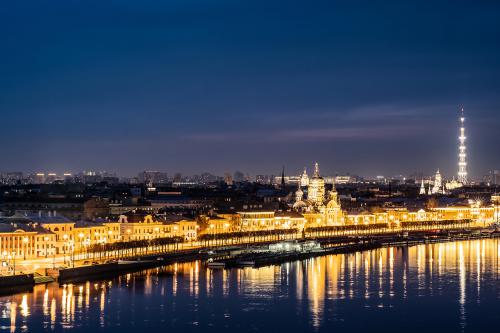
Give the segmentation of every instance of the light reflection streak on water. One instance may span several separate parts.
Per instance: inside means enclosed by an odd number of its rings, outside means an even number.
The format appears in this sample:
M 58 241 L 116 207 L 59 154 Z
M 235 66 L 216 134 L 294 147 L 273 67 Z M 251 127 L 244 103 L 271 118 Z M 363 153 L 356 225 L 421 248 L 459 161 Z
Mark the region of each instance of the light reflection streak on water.
M 313 327 L 317 328 L 320 324 L 323 311 L 322 307 L 324 303 L 325 281 L 325 271 L 322 266 L 325 264 L 325 258 L 316 258 L 309 261 L 310 262 L 307 273 L 308 279 L 307 283 L 308 289 L 308 297 L 310 306 L 310 310 L 312 317 L 312 323 Z
M 11 303 L 10 304 L 10 314 L 9 312 L 10 318 L 10 330 L 11 332 L 15 332 L 16 328 L 17 310 L 17 303 L 13 302 Z
M 481 249 L 482 245 L 479 241 L 476 244 L 476 272 L 477 292 L 477 301 L 480 302 L 480 297 L 481 279 L 481 264 L 482 254 L 484 254 Z
M 100 327 L 104 327 L 105 321 L 105 317 L 106 291 L 104 284 L 101 290 L 100 301 L 100 314 L 99 319 Z
M 84 288 L 83 286 L 79 286 L 78 289 L 78 300 L 77 298 L 78 309 L 82 309 L 83 307 L 83 294 Z
M 298 300 L 302 300 L 304 291 L 303 288 L 304 283 L 303 276 L 303 272 L 302 267 L 303 267 L 302 263 L 299 263 L 296 270 L 296 275 L 295 279 L 296 283 L 296 297 Z
M 466 313 L 465 309 L 466 295 L 466 276 L 464 252 L 462 244 L 458 244 L 458 248 L 459 277 L 460 293 L 459 301 L 460 307 L 459 306 L 460 313 L 460 326 L 463 332 L 466 325 Z
M 428 272 L 429 270 L 428 279 L 428 288 L 431 295 L 433 295 L 434 291 L 433 284 L 433 274 L 434 258 L 433 260 L 434 253 L 433 246 L 430 246 L 428 249 L 429 254 L 428 257 Z
M 56 310 L 57 312 L 56 305 L 56 299 L 54 298 L 52 298 L 51 303 L 50 315 L 50 319 L 51 329 L 54 329 L 56 322 L 56 315 L 57 317 Z
M 370 285 L 370 268 L 369 253 L 366 253 L 365 256 L 364 265 L 364 269 L 365 275 L 364 273 L 365 290 L 364 288 L 365 292 L 364 295 L 365 299 L 369 299 L 370 295 L 370 289 L 369 291 Z
M 382 252 L 379 253 L 378 266 L 378 274 L 379 280 L 378 278 L 379 289 L 378 294 L 379 298 L 383 298 L 384 294 L 383 289 L 383 263 Z
M 484 281 L 497 281 L 499 270 L 500 241 L 494 240 L 481 240 L 416 246 L 411 248 L 388 248 L 361 253 L 320 257 L 300 262 L 286 263 L 280 266 L 270 266 L 257 269 L 217 270 L 206 269 L 200 262 L 172 266 L 167 269 L 169 274 L 159 275 L 162 270 L 153 270 L 141 275 L 129 274 L 119 280 L 95 283 L 70 284 L 59 287 L 55 284 L 44 286 L 36 286 L 33 292 L 0 298 L 0 312 L 4 321 L 2 325 L 7 330 L 29 331 L 37 314 L 40 326 L 49 329 L 68 328 L 85 326 L 95 318 L 96 327 L 107 327 L 111 325 L 109 317 L 118 318 L 113 312 L 118 306 L 125 319 L 135 304 L 129 301 L 117 302 L 112 298 L 117 290 L 151 299 L 161 295 L 162 315 L 171 314 L 177 307 L 167 305 L 188 296 L 198 301 L 192 303 L 193 309 L 197 309 L 202 302 L 212 298 L 224 298 L 228 300 L 249 299 L 248 311 L 255 311 L 280 299 L 296 303 L 297 314 L 307 316 L 312 329 L 322 328 L 333 310 L 334 316 L 343 300 L 359 302 L 366 307 L 378 306 L 382 307 L 391 306 L 402 300 L 410 301 L 416 299 L 415 295 L 453 298 L 457 322 L 462 330 L 467 327 L 470 301 L 481 304 L 491 284 Z M 225 307 L 224 317 L 230 318 L 235 314 Z M 141 308 L 133 309 L 137 314 Z M 455 287 L 450 289 L 450 282 Z
M 352 299 L 354 298 L 354 286 L 355 262 L 356 257 L 353 260 L 352 255 L 348 255 L 349 261 L 349 271 L 348 275 L 349 285 L 349 298 Z
M 389 250 L 389 283 L 390 287 L 389 292 L 390 297 L 394 297 L 395 293 L 394 292 L 394 247 L 390 247 Z

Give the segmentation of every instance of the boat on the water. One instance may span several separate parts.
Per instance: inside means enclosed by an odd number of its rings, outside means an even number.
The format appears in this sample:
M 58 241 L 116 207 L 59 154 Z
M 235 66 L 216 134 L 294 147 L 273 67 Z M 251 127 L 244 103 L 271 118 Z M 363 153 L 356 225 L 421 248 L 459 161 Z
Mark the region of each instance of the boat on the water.
M 133 259 L 129 260 L 122 259 L 124 260 L 119 260 L 116 262 L 120 265 L 137 264 L 141 264 L 153 262 L 155 261 L 151 260 L 141 260 L 139 257 L 138 259 L 132 260 Z
M 278 252 L 282 253 L 285 252 L 289 253 L 294 252 L 302 252 L 300 253 L 315 252 L 322 251 L 322 248 L 319 242 L 313 241 L 309 241 L 299 242 L 295 240 L 293 241 L 284 241 L 268 245 L 269 252 Z
M 207 265 L 208 268 L 215 269 L 224 269 L 225 267 L 225 263 L 221 262 L 208 262 Z

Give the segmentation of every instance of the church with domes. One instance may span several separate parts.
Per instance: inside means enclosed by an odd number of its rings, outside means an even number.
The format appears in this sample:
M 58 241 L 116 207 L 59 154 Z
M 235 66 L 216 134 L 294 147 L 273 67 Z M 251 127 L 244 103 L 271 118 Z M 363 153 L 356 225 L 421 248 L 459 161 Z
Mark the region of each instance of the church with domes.
M 297 190 L 295 193 L 295 201 L 293 205 L 293 209 L 298 212 L 303 214 L 307 221 L 308 225 L 324 226 L 343 225 L 344 221 L 343 215 L 337 193 L 334 184 L 331 191 L 329 191 L 327 195 L 325 192 L 325 181 L 323 177 L 321 177 L 319 170 L 319 164 L 315 162 L 314 172 L 313 176 L 309 178 L 305 169 L 303 175 L 301 176 L 301 180 L 307 179 L 307 186 L 304 186 L 304 181 L 299 181 Z M 306 197 L 305 195 L 304 190 L 308 191 Z

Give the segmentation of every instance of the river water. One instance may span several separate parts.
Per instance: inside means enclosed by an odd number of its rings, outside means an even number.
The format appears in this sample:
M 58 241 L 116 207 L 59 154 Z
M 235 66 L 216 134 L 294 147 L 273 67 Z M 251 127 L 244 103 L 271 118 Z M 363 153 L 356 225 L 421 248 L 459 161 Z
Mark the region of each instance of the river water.
M 499 240 L 489 239 L 382 249 L 345 255 L 332 255 L 257 269 L 212 270 L 204 268 L 200 262 L 181 264 L 124 276 L 110 280 L 60 286 L 56 283 L 45 286 L 37 286 L 32 292 L 0 297 L 0 332 L 42 332 L 46 331 L 99 332 L 220 332 L 356 332 L 362 331 L 381 332 L 479 332 L 496 331 L 495 327 L 500 325 Z

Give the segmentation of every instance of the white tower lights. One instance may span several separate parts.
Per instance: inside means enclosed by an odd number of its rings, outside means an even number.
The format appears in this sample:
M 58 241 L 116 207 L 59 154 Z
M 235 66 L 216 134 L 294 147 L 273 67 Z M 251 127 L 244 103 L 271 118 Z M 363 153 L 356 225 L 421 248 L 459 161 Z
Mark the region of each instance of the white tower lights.
M 459 153 L 458 155 L 459 159 L 458 166 L 458 181 L 463 184 L 467 184 L 468 180 L 467 173 L 466 151 L 466 147 L 465 142 L 466 142 L 465 129 L 465 125 L 464 108 L 461 109 L 460 124 L 459 149 Z

